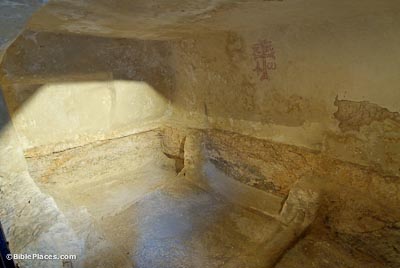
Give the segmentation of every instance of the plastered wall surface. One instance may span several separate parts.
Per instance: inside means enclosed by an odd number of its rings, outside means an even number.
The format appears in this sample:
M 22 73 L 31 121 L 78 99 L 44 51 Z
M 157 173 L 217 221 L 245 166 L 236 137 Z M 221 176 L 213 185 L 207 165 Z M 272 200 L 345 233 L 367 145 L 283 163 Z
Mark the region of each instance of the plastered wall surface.
M 163 99 L 167 108 L 160 108 L 149 118 L 145 104 L 132 104 L 131 113 L 144 112 L 143 116 L 131 115 L 128 107 L 123 118 L 109 119 L 121 113 L 110 107 L 114 93 L 104 87 L 104 96 L 95 100 L 88 95 L 82 97 L 93 100 L 93 106 L 108 120 L 94 120 L 97 126 L 87 131 L 84 122 L 66 132 L 56 134 L 50 139 L 44 134 L 42 142 L 38 132 L 24 139 L 24 148 L 36 148 L 48 143 L 55 144 L 70 143 L 70 146 L 95 140 L 105 133 L 104 137 L 123 135 L 120 126 L 125 126 L 124 132 L 135 131 L 136 123 L 131 122 L 133 116 L 146 123 L 147 119 L 163 118 L 164 123 L 182 126 L 220 128 L 271 140 L 323 151 L 336 158 L 373 167 L 390 175 L 399 174 L 398 124 L 399 77 L 395 71 L 400 63 L 400 55 L 397 51 L 399 25 L 398 8 L 392 0 L 375 3 L 367 1 L 362 8 L 349 3 L 296 4 L 292 3 L 245 1 L 238 3 L 214 2 L 193 4 L 182 2 L 180 13 L 172 2 L 167 12 L 162 14 L 155 11 L 166 7 L 143 4 L 127 4 L 126 9 L 137 13 L 137 17 L 111 17 L 105 20 L 101 14 L 114 14 L 105 3 L 84 6 L 87 13 L 84 17 L 81 10 L 71 19 L 79 3 L 62 2 L 47 5 L 29 23 L 30 29 L 11 46 L 3 63 L 5 85 L 7 102 L 12 111 L 24 102 L 23 90 L 19 90 L 16 81 L 31 84 L 60 83 L 80 77 L 79 81 L 114 80 L 119 79 L 148 84 L 153 90 L 148 89 L 148 100 L 158 104 Z M 96 27 L 86 26 L 88 18 L 96 18 Z M 78 117 L 85 117 L 84 108 L 77 108 Z M 40 33 L 44 27 L 48 30 L 62 33 Z M 29 132 L 31 128 L 20 126 L 21 131 Z M 126 89 L 121 89 L 118 96 L 124 96 Z M 134 39 L 115 39 L 115 35 Z M 111 120 L 116 120 L 109 127 L 105 124 Z M 91 37 L 83 34 L 99 35 L 104 37 Z M 132 26 L 128 32 L 126 19 Z M 103 78 L 98 72 L 107 72 Z M 261 55 L 262 49 L 269 55 Z M 53 14 L 62 14 L 57 19 Z M 74 105 L 81 106 L 77 100 Z

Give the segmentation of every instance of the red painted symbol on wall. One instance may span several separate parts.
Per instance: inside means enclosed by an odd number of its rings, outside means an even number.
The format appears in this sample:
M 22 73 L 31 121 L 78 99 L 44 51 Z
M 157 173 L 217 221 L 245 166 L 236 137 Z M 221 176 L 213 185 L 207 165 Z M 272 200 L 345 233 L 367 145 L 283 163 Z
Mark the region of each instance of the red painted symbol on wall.
M 252 54 L 256 64 L 255 68 L 252 70 L 254 71 L 260 76 L 260 80 L 269 80 L 269 70 L 275 70 L 276 68 L 275 57 L 275 52 L 271 41 L 266 40 L 262 40 L 252 46 L 253 52 L 253 54 Z

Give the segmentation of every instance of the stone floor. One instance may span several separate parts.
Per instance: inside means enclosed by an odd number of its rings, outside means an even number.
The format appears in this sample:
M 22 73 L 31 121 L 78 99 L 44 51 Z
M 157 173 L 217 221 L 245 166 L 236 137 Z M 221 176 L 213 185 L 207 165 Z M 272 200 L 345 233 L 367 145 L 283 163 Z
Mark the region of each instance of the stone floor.
M 55 154 L 28 160 L 30 172 L 39 187 L 52 196 L 80 235 L 86 237 L 84 267 L 246 267 L 260 267 L 262 259 L 257 256 L 257 248 L 269 237 L 279 225 L 277 221 L 226 201 L 216 193 L 205 191 L 183 177 L 176 175 L 173 162 L 157 149 L 159 144 L 156 131 L 142 135 L 132 136 L 82 147 Z
M 234 197 L 226 198 L 226 193 L 217 192 L 221 185 L 208 190 L 198 186 L 195 181 L 176 173 L 173 159 L 167 157 L 160 149 L 160 132 L 156 130 L 137 135 L 100 142 L 45 156 L 27 159 L 30 173 L 41 190 L 52 196 L 78 236 L 83 240 L 83 250 L 78 262 L 74 262 L 74 267 L 141 267 L 145 268 L 166 267 L 270 267 L 266 246 L 285 226 L 277 219 L 236 203 Z M 316 233 L 310 232 L 298 244 L 288 246 L 276 267 L 297 267 L 300 262 L 305 267 L 382 267 L 373 260 L 358 261 L 356 256 L 339 243 L 332 240 L 323 229 Z

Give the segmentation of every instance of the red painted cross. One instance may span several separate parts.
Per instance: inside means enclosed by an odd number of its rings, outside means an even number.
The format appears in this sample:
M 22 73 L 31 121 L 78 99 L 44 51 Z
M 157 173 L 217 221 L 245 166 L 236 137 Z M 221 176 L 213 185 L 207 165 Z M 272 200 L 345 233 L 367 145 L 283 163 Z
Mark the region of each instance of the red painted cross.
M 271 42 L 272 41 L 262 40 L 252 46 L 253 51 L 252 55 L 256 63 L 256 67 L 252 70 L 254 71 L 260 76 L 260 80 L 269 80 L 269 75 L 268 70 L 275 70 L 276 68 L 275 57 L 275 52 Z

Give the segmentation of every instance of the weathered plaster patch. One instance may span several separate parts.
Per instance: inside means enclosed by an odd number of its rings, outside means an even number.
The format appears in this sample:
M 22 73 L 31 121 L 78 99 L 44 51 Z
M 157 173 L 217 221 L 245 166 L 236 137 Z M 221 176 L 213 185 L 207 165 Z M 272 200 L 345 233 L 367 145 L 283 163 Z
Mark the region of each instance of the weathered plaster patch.
M 390 111 L 386 108 L 380 107 L 379 105 L 365 101 L 358 102 L 354 101 L 344 100 L 339 100 L 337 97 L 334 103 L 338 108 L 337 112 L 334 113 L 335 118 L 339 121 L 339 128 L 343 131 L 359 131 L 362 126 L 370 125 L 372 122 L 377 121 L 381 122 L 387 119 L 400 123 L 400 113 Z

